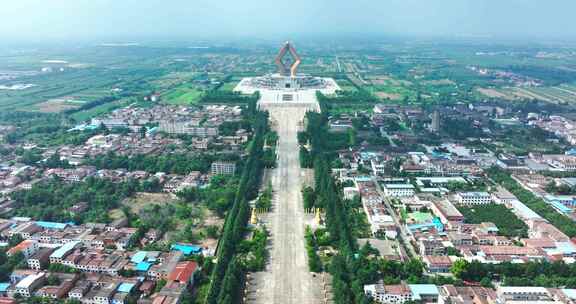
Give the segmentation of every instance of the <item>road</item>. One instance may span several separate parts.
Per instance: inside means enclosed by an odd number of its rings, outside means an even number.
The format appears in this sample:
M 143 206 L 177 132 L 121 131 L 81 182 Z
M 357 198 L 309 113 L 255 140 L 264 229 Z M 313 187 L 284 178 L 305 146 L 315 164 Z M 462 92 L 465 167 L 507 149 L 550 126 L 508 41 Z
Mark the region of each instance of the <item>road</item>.
M 313 304 L 323 303 L 322 279 L 308 271 L 307 259 L 305 247 L 304 232 L 306 221 L 301 194 L 303 175 L 299 162 L 299 146 L 297 140 L 298 127 L 306 112 L 306 107 L 275 107 L 270 109 L 270 114 L 279 136 L 279 141 L 277 149 L 278 159 L 277 168 L 273 170 L 271 178 L 275 196 L 272 213 L 262 218 L 271 233 L 270 259 L 266 271 L 249 274 L 247 293 L 247 303 Z
M 388 212 L 390 214 L 400 231 L 401 239 L 402 244 L 409 253 L 411 257 L 418 257 L 419 255 L 415 248 L 410 242 L 410 234 L 408 231 L 407 227 L 400 222 L 398 214 L 396 213 L 388 196 L 386 196 L 380 184 L 374 178 L 374 183 L 376 184 L 376 188 L 379 192 L 380 196 L 384 198 L 384 205 Z

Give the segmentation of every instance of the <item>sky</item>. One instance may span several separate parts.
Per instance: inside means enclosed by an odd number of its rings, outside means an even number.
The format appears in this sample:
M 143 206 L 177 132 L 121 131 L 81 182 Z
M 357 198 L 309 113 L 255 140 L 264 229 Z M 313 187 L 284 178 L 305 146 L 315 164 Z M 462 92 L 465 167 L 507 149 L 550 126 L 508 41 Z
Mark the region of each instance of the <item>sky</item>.
M 281 0 L 52 0 L 0 0 L 0 40 L 19 40 L 28 41 L 58 39 L 63 40 L 86 39 L 106 39 L 173 38 L 200 39 L 214 37 L 247 38 L 282 37 L 324 35 L 386 35 L 472 37 L 509 37 L 568 38 L 576 40 L 576 20 L 573 16 L 576 9 L 576 0 Z

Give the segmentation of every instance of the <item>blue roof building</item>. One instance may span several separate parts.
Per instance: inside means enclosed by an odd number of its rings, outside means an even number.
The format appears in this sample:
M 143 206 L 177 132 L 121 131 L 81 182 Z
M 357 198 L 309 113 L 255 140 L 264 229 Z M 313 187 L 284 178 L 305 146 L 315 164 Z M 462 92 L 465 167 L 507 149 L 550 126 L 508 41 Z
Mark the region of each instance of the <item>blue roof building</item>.
M 69 225 L 65 223 L 61 223 L 42 221 L 37 221 L 34 223 L 39 226 L 46 229 L 53 229 L 62 230 L 64 229 Z
M 80 242 L 78 241 L 73 241 L 68 243 L 67 243 L 62 246 L 55 251 L 50 255 L 50 258 L 62 259 L 67 253 L 75 248 Z
M 117 291 L 123 293 L 130 293 L 133 288 L 134 288 L 135 284 L 131 283 L 122 282 L 119 286 L 118 285 Z
M 437 286 L 432 284 L 407 284 L 412 293 L 413 300 L 427 302 L 435 302 L 438 298 L 439 292 Z
M 137 251 L 131 258 L 131 262 L 135 264 L 137 264 L 146 260 L 147 254 L 147 252 L 145 251 Z
M 10 287 L 10 283 L 0 283 L 0 294 L 2 294 L 6 293 L 9 287 Z
M 135 270 L 141 272 L 147 272 L 153 264 L 146 262 L 140 262 L 136 264 Z
M 180 251 L 185 255 L 195 254 L 199 254 L 202 252 L 202 248 L 198 246 L 189 244 L 184 244 L 176 243 L 178 244 L 174 244 L 171 246 L 171 250 Z

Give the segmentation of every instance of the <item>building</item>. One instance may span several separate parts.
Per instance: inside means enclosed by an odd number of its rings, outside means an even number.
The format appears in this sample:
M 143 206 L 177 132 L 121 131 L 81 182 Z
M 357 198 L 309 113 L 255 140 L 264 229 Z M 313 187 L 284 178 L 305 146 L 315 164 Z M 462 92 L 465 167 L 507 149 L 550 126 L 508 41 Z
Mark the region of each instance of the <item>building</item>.
M 420 240 L 418 246 L 419 244 L 420 254 L 423 256 L 438 256 L 445 255 L 446 253 L 446 248 L 442 242 L 438 240 L 434 240 L 422 239 L 423 240 Z
M 489 288 L 481 287 L 477 286 L 471 287 L 466 287 L 450 285 L 443 285 L 440 290 L 439 304 L 493 304 L 497 303 L 497 297 L 496 293 L 493 289 Z
M 174 281 L 178 282 L 187 286 L 191 286 L 193 283 L 193 279 L 194 275 L 198 268 L 198 264 L 193 261 L 187 261 L 185 262 L 181 262 L 177 264 L 175 268 L 168 276 L 168 281 Z
M 387 304 L 402 304 L 411 301 L 422 303 L 438 303 L 439 291 L 435 285 L 427 284 L 406 284 L 402 282 L 401 284 L 393 285 L 376 284 L 363 286 L 366 295 L 374 300 L 378 303 Z
M 482 205 L 490 204 L 492 201 L 491 195 L 489 193 L 485 192 L 461 192 L 456 195 L 456 199 L 459 204 L 467 206 Z
M 432 119 L 430 127 L 430 131 L 434 133 L 439 133 L 440 131 L 440 120 L 441 120 L 439 111 L 437 110 L 435 110 L 432 114 Z
M 430 203 L 430 207 L 431 211 L 439 218 L 443 224 L 447 224 L 450 222 L 464 223 L 464 217 L 460 211 L 448 200 L 437 200 Z
M 384 191 L 387 196 L 392 197 L 398 198 L 403 197 L 409 197 L 414 195 L 415 193 L 415 187 L 411 184 L 385 184 L 384 187 Z
M 424 256 L 423 259 L 424 264 L 426 265 L 426 269 L 431 273 L 449 273 L 453 262 L 451 258 L 447 256 Z
M 411 300 L 412 300 L 412 293 L 407 284 L 390 285 L 376 284 L 371 285 L 365 285 L 364 290 L 365 294 L 379 303 L 386 304 L 402 304 Z
M 515 302 L 518 303 L 523 303 L 552 301 L 552 296 L 550 292 L 546 288 L 542 287 L 504 287 L 500 286 L 497 290 L 497 294 L 500 299 L 505 303 Z
M 29 240 L 25 240 L 20 243 L 14 247 L 7 251 L 7 255 L 10 256 L 15 254 L 19 252 L 22 252 L 25 258 L 28 259 L 29 258 L 39 250 L 39 246 L 37 241 Z
M 33 292 L 36 290 L 44 283 L 46 275 L 43 271 L 39 273 L 29 275 L 16 284 L 15 289 L 15 293 L 27 298 L 32 296 Z
M 49 257 L 50 263 L 63 263 L 65 257 L 67 256 L 74 251 L 74 249 L 81 243 L 78 241 L 72 241 L 74 242 L 69 242 L 65 244 L 53 252 Z
M 41 248 L 29 258 L 27 260 L 28 268 L 36 270 L 40 270 L 47 266 L 49 262 L 49 258 L 54 249 L 49 248 Z
M 228 162 L 216 161 L 211 164 L 211 174 L 214 175 L 234 175 L 236 170 L 236 164 L 233 162 Z
M 437 187 L 445 187 L 449 185 L 451 183 L 461 183 L 465 184 L 468 182 L 463 177 L 459 177 L 457 176 L 455 177 L 416 177 L 416 183 L 420 188 Z
M 508 205 L 513 203 L 513 202 L 517 200 L 517 198 L 511 193 L 507 190 L 501 186 L 498 186 L 496 191 L 492 193 L 492 199 L 495 203 Z

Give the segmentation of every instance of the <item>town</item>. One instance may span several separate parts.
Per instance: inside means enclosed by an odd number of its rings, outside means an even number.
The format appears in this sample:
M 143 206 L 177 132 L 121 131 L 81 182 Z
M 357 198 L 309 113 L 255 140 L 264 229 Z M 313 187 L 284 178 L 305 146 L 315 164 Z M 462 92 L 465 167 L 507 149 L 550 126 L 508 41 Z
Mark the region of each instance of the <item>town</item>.
M 543 304 L 576 303 L 576 48 L 568 43 L 495 43 L 489 40 L 434 40 L 369 38 L 276 40 L 223 40 L 108 42 L 48 47 L 0 47 L 0 304 L 82 303 L 87 304 L 374 304 Z

